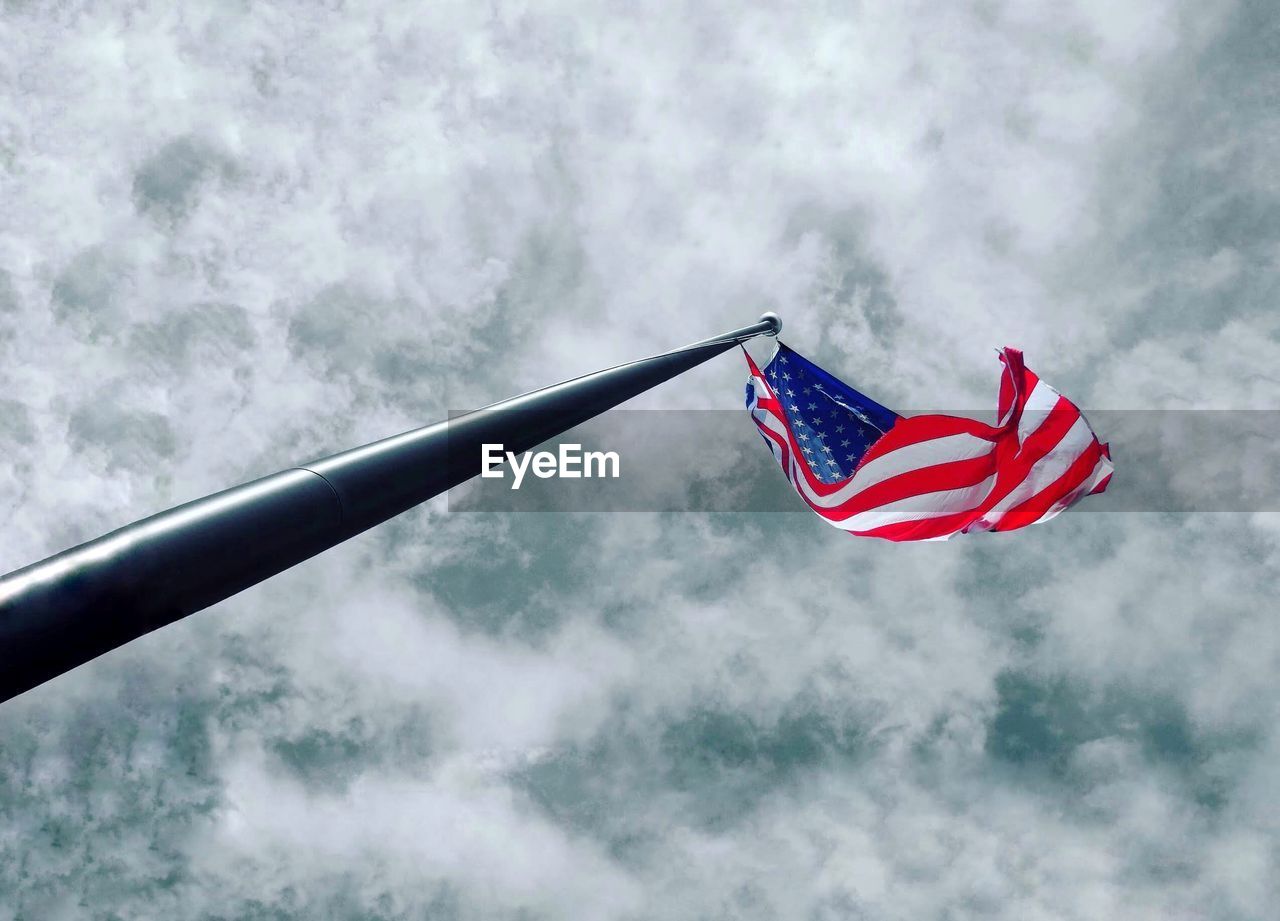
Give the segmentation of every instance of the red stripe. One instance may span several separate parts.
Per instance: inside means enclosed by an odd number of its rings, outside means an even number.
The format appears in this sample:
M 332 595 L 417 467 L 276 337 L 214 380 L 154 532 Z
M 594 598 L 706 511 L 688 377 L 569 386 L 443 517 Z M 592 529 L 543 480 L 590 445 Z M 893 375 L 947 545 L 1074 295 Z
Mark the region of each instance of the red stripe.
M 943 463 L 904 472 L 867 488 L 832 510 L 838 514 L 825 516 L 835 520 L 844 520 L 861 512 L 903 501 L 918 495 L 974 486 L 989 478 L 996 472 L 992 454 L 980 457 Z
M 1010 347 L 1006 347 L 1000 351 L 1000 359 L 1005 366 L 1005 372 L 1002 376 L 998 399 L 998 418 L 1007 424 L 1015 424 L 1040 378 L 1035 373 L 1026 368 L 1021 351 Z M 1012 417 L 1005 421 L 1005 416 L 1013 409 Z
M 787 441 L 777 434 L 763 425 L 753 417 L 758 429 L 765 437 L 779 446 L 782 452 L 781 462 L 785 472 L 788 468 L 790 451 Z
M 1102 455 L 1096 439 L 1071 465 L 1064 474 L 1037 494 L 1005 513 L 992 530 L 1006 531 L 1032 524 L 1044 515 L 1052 506 L 1078 487 L 1091 475 Z
M 1029 476 L 1034 465 L 1053 451 L 1080 417 L 1072 404 L 1060 397 L 1058 402 L 1035 432 L 1019 447 L 1013 432 L 1006 438 L 1001 440 L 996 452 L 996 462 L 999 473 L 996 486 L 979 511 L 979 517 L 994 507 L 1015 489 Z M 1058 409 L 1065 405 L 1070 411 Z
M 972 511 L 905 522 L 895 523 L 863 531 L 852 532 L 860 536 L 877 537 L 897 542 L 929 539 L 947 536 L 958 533 L 976 518 Z
M 939 414 L 903 418 L 887 433 L 873 443 L 858 464 L 859 469 L 873 460 L 908 446 L 956 434 L 967 434 L 995 442 L 1001 430 L 975 420 Z
M 1017 460 L 1028 468 L 1051 452 L 1061 441 L 1080 417 L 1080 413 L 1072 403 L 1059 395 L 1058 400 L 1039 425 L 1022 443 L 1018 453 Z
M 1005 366 L 1001 376 L 998 397 L 998 420 L 1003 420 L 1013 407 L 1014 401 L 1018 394 L 1017 382 L 1014 377 L 1015 373 L 1011 363 L 1007 356 L 1008 348 L 1000 353 L 1000 360 Z

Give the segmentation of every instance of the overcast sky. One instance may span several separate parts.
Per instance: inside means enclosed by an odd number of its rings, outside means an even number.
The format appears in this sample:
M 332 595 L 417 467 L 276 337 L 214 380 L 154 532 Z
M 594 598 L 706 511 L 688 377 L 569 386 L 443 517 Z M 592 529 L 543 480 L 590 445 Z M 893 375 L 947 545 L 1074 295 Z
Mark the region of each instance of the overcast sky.
M 13 569 L 177 502 L 538 386 L 781 313 L 789 344 L 891 406 L 993 409 L 999 345 L 1021 346 L 1031 367 L 1086 409 L 1280 408 L 1280 173 L 1280 18 L 1268 0 L 795 4 L 313 3 L 5 3 L 0 29 L 0 570 Z M 437 501 L 226 602 L 0 706 L 0 919 L 1067 919 L 1263 919 L 1280 903 L 1279 515 L 1068 514 L 1039 529 L 913 546 L 847 538 L 811 515 L 459 514 Z M 745 368 L 731 353 L 652 392 L 633 406 L 738 408 Z M 1142 477 L 1116 442 L 1117 478 Z

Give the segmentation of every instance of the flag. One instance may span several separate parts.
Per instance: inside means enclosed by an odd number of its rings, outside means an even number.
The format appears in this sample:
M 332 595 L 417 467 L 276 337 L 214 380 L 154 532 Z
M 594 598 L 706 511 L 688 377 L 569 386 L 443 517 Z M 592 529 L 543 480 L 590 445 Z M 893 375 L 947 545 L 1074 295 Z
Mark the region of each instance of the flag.
M 1024 366 L 1022 352 L 1008 347 L 999 352 L 1002 368 L 996 425 L 940 414 L 903 417 L 861 394 L 781 343 L 762 372 L 744 349 L 750 372 L 746 393 L 748 411 L 794 488 L 808 506 L 832 525 L 854 534 L 897 541 L 942 540 L 963 533 L 1012 530 L 1049 520 L 1085 496 L 1104 491 L 1113 472 L 1108 446 L 1099 442 L 1079 409 Z

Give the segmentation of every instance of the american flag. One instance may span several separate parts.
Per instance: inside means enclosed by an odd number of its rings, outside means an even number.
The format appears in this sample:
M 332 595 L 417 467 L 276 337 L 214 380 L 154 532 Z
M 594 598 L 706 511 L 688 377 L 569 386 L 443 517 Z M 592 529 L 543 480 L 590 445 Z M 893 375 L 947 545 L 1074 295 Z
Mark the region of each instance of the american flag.
M 855 534 L 897 541 L 940 540 L 975 531 L 1008 531 L 1051 519 L 1086 495 L 1104 492 L 1113 471 L 1108 446 L 1099 442 L 1079 409 L 1024 366 L 1022 352 L 1007 347 L 999 352 L 1003 370 L 999 389 L 997 425 L 937 413 L 904 418 L 866 397 L 782 344 L 762 372 L 747 354 L 751 375 L 747 385 L 747 409 L 801 499 L 832 525 Z

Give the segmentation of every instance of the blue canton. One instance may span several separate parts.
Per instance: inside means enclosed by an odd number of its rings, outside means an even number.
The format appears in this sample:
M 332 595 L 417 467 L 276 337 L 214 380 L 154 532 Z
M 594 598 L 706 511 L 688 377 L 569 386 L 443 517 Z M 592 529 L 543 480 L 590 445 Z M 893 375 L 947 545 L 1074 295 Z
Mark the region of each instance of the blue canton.
M 780 343 L 778 351 L 762 372 L 777 395 L 789 425 L 811 470 L 822 483 L 836 483 L 850 476 L 867 450 L 900 419 L 898 415 L 858 392 Z

